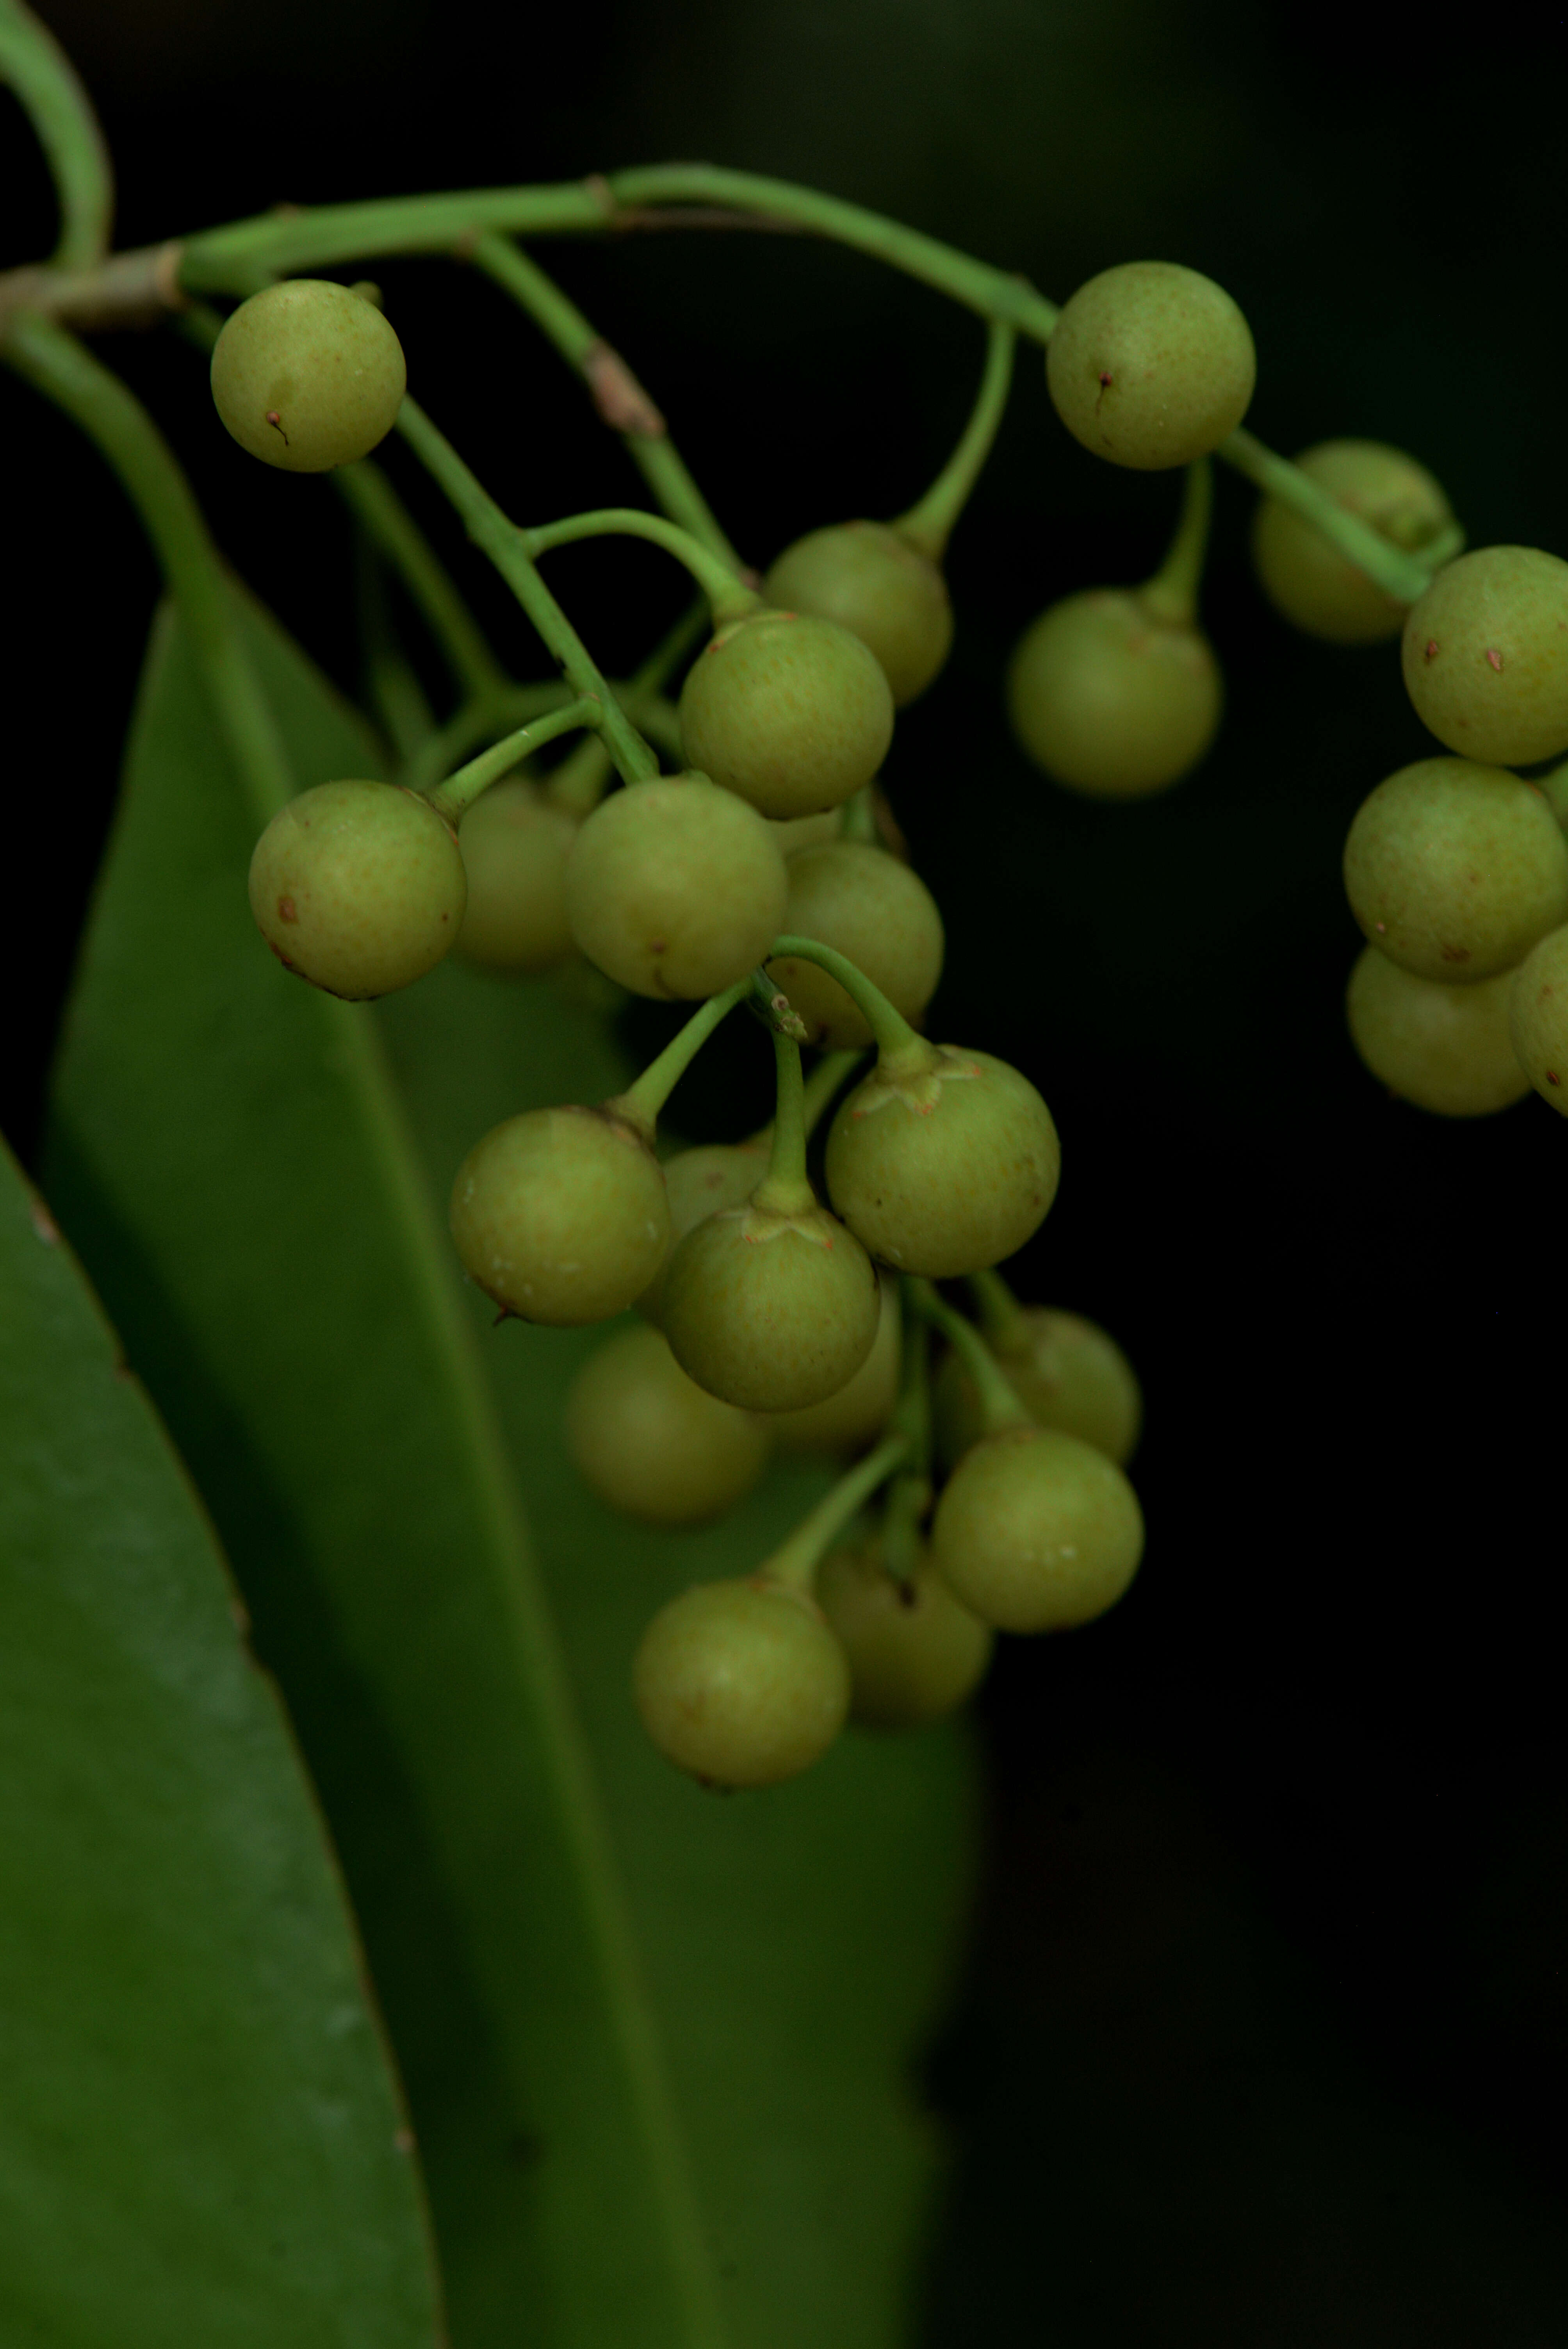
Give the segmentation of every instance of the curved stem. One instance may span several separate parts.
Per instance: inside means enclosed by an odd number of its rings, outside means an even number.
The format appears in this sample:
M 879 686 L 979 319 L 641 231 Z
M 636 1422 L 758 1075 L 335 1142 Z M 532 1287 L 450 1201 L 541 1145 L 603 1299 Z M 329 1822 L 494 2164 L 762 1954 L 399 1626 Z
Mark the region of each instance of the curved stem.
M 467 810 L 489 788 L 534 751 L 564 732 L 583 728 L 597 729 L 603 720 L 603 707 L 596 699 L 582 698 L 523 726 L 464 765 L 427 793 L 432 806 L 455 828 Z
M 738 573 L 676 523 L 634 508 L 605 508 L 566 517 L 556 523 L 530 528 L 521 533 L 529 554 L 536 559 L 557 547 L 601 535 L 631 535 L 655 543 L 685 564 L 709 600 L 716 627 L 763 608 L 762 599 L 741 582 Z
M 923 1278 L 905 1278 L 904 1296 L 911 1307 L 949 1340 L 975 1382 L 988 1435 L 1004 1433 L 1011 1428 L 1034 1424 L 979 1331 L 942 1299 L 929 1281 Z
M 890 1058 L 906 1056 L 916 1059 L 930 1049 L 882 993 L 841 953 L 815 940 L 786 933 L 775 938 L 769 949 L 769 962 L 786 956 L 811 962 L 828 972 L 845 989 L 870 1026 L 880 1054 Z
M 992 447 L 1006 409 L 1011 384 L 1016 334 L 1010 322 L 992 319 L 989 328 L 985 363 L 975 403 L 963 434 L 941 472 L 920 501 L 891 526 L 934 563 L 940 564 L 952 531 L 974 487 Z
M 753 1204 L 765 1212 L 787 1216 L 803 1214 L 817 1204 L 806 1172 L 806 1138 L 803 1083 L 799 1043 L 775 1027 L 773 1030 L 777 1075 L 776 1111 L 771 1131 L 770 1153 L 768 1172 L 753 1195 Z
M 751 973 L 701 1005 L 632 1086 L 604 1105 L 652 1137 L 657 1120 L 676 1085 L 707 1039 L 729 1011 L 748 996 L 753 984 Z
M 663 727 L 656 730 L 650 722 L 662 688 L 685 657 L 707 630 L 708 619 L 706 599 L 699 597 L 694 601 L 629 679 L 624 698 L 635 716 L 658 740 Z M 601 736 L 594 736 L 583 743 L 552 776 L 546 789 L 549 797 L 570 812 L 586 817 L 603 795 L 613 770 Z M 676 723 L 676 756 L 680 732 Z
M 110 244 L 114 197 L 112 168 L 107 146 L 88 96 L 56 37 L 20 0 L 0 0 L 0 79 L 15 90 L 45 151 L 59 204 L 60 232 L 53 261 L 60 270 L 88 269 L 105 259 Z
M 999 1356 L 1018 1358 L 1029 1351 L 1029 1330 L 1022 1307 L 1002 1275 L 993 1268 L 967 1277 L 967 1283 L 978 1314 L 981 1330 L 988 1345 Z
M 1393 597 L 1406 603 L 1415 603 L 1431 583 L 1432 568 L 1425 559 L 1400 551 L 1358 517 L 1353 514 L 1293 464 L 1275 454 L 1243 428 L 1237 427 L 1214 452 L 1238 470 L 1267 494 L 1274 496 L 1319 529 L 1357 568 Z
M 1212 504 L 1212 467 L 1208 458 L 1200 458 L 1187 467 L 1179 523 L 1161 567 L 1139 592 L 1139 601 L 1153 618 L 1171 626 L 1191 627 L 1196 619 L 1198 594 L 1207 548 Z
M 369 458 L 335 469 L 330 479 L 401 582 L 428 627 L 459 690 L 465 697 L 501 691 L 510 682 L 452 580 L 380 466 Z
M 625 363 L 539 265 L 509 239 L 491 231 L 474 240 L 470 260 L 523 308 L 583 381 L 603 420 L 618 433 L 665 513 L 738 573 L 744 568 L 671 440 L 664 418 Z
M 881 1485 L 905 1464 L 909 1452 L 908 1440 L 901 1434 L 891 1434 L 841 1478 L 796 1527 L 782 1545 L 757 1569 L 756 1578 L 778 1581 L 810 1596 L 819 1565 L 841 1532 Z
M 480 744 L 565 705 L 573 698 L 569 684 L 560 679 L 528 685 L 509 686 L 464 704 L 411 758 L 398 778 L 407 789 L 428 792 Z

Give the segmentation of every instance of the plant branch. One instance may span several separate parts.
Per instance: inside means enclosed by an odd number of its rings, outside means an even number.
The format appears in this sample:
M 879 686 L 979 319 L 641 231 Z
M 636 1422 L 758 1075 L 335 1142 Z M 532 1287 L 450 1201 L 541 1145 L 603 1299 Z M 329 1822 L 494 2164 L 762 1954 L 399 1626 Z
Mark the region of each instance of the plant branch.
M 941 563 L 952 531 L 972 491 L 992 447 L 1004 413 L 1011 384 L 1016 336 L 1010 322 L 991 320 L 985 362 L 974 409 L 958 442 L 940 474 L 919 502 L 891 526 L 934 563 Z
M 427 793 L 431 804 L 453 826 L 483 792 L 528 757 L 564 732 L 600 726 L 603 708 L 595 698 L 576 700 L 515 730 L 451 774 Z
M 757 1571 L 756 1578 L 775 1580 L 810 1594 L 820 1562 L 843 1530 L 879 1486 L 906 1464 L 911 1453 L 906 1436 L 893 1433 L 844 1475 L 826 1495 Z
M 1159 571 L 1139 590 L 1139 601 L 1151 616 L 1171 626 L 1191 627 L 1196 616 L 1199 587 L 1207 548 L 1212 504 L 1212 467 L 1208 458 L 1200 458 L 1187 467 L 1178 525 Z
M 736 566 L 716 555 L 688 531 L 664 518 L 632 508 L 606 508 L 565 517 L 557 523 L 528 528 L 521 533 L 529 554 L 536 559 L 557 547 L 602 535 L 627 535 L 641 538 L 661 547 L 684 564 L 709 600 L 715 625 L 720 626 L 762 608 L 762 599 L 742 583 Z
M 107 146 L 88 96 L 58 42 L 22 0 L 0 0 L 0 80 L 13 88 L 45 151 L 59 204 L 60 232 L 53 265 L 60 271 L 89 270 L 102 262 L 110 243 L 114 199 L 112 168 Z

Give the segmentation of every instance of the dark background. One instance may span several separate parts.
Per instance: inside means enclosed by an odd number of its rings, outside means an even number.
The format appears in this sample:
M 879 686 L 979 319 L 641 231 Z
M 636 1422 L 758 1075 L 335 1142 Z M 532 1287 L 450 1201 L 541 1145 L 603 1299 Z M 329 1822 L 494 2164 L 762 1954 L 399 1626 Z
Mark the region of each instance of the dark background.
M 1319 648 L 1276 625 L 1249 583 L 1246 485 L 1222 477 L 1205 616 L 1230 683 L 1226 732 L 1199 776 L 1144 807 L 1098 809 L 1054 791 L 1010 748 L 998 702 L 1006 648 L 1056 595 L 1153 568 L 1177 485 L 1097 465 L 1057 425 L 1029 347 L 1002 439 L 950 556 L 960 634 L 949 670 L 899 729 L 887 788 L 950 929 L 934 1030 L 1018 1061 L 1045 1090 L 1066 1141 L 1063 1193 L 1016 1285 L 1104 1321 L 1139 1366 L 1150 1416 L 1135 1474 L 1151 1528 L 1148 1567 L 1124 1606 L 1089 1634 L 1005 1649 L 983 1704 L 993 1788 L 989 1880 L 962 2001 L 927 2070 L 960 2149 L 924 2299 L 934 2344 L 1532 2344 L 1568 2342 L 1562 2113 L 1568 2080 L 1568 1806 L 1556 1616 L 1563 1560 L 1562 1244 L 1568 1133 L 1534 1097 L 1496 1120 L 1451 1124 L 1389 1102 L 1353 1060 L 1340 998 L 1357 942 L 1337 875 L 1348 818 L 1380 775 L 1429 747 L 1400 693 L 1394 651 Z M 141 243 L 264 208 L 697 157 L 819 182 L 1019 270 L 1057 298 L 1112 261 L 1156 254 L 1214 274 L 1248 311 L 1261 356 L 1253 428 L 1286 452 L 1334 433 L 1390 439 L 1433 467 L 1471 535 L 1568 551 L 1560 21 L 1497 11 L 1457 37 L 1420 16 L 1133 0 L 796 0 L 487 16 L 460 0 L 44 0 L 100 104 L 120 172 L 120 241 Z M 909 504 L 959 428 L 982 352 L 978 324 L 921 288 L 828 245 L 738 233 L 557 245 L 541 254 L 643 373 L 732 537 L 758 564 L 807 526 Z M 156 581 L 133 522 L 72 429 L 4 378 L 12 831 L 3 1123 L 30 1150 L 50 1040 L 104 827 Z M 635 489 L 575 387 L 488 285 L 426 262 L 377 266 L 420 396 L 512 510 L 539 518 Z M 216 425 L 200 362 L 170 336 L 104 342 L 176 438 L 230 558 L 343 683 L 356 682 L 348 537 L 330 489 L 250 465 Z M 563 553 L 552 577 L 607 668 L 630 667 L 684 595 L 661 557 L 634 547 Z M 53 233 L 45 178 L 6 99 L 0 181 L 10 259 L 35 258 Z M 730 1133 L 765 1115 L 757 1056 L 734 1055 L 690 1089 L 689 1128 Z M 521 642 L 505 603 L 476 565 L 462 574 L 503 646 Z

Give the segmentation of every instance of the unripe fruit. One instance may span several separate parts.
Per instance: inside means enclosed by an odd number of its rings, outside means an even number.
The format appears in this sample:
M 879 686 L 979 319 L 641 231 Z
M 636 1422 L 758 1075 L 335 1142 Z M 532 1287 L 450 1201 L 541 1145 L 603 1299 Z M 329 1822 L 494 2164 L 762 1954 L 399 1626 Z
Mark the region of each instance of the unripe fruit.
M 1179 264 L 1151 261 L 1125 264 L 1107 270 L 1082 285 L 1063 308 L 1046 349 L 1049 395 L 1064 425 L 1090 451 L 1124 466 L 1150 471 L 1181 465 L 1212 450 L 1243 420 L 1255 381 L 1255 352 L 1246 319 L 1230 295 L 1211 280 Z
M 933 1562 L 963 1604 L 999 1630 L 1029 1634 L 1074 1627 L 1098 1617 L 1123 1595 L 1138 1568 L 1143 1547 L 1143 1521 L 1136 1496 L 1122 1472 L 1093 1446 L 1057 1429 L 1013 1428 L 975 1444 L 957 1465 L 938 1503 L 932 1535 Z
M 776 1413 L 818 1403 L 844 1387 L 872 1352 L 878 1324 L 880 1295 L 875 1271 L 855 1237 L 819 1206 L 784 1215 L 749 1205 L 710 1216 L 689 1232 L 669 1260 L 661 1309 L 661 1321 L 677 1362 L 707 1392 L 744 1409 Z
M 458 1253 L 471 1278 L 509 1312 L 522 1319 L 554 1326 L 579 1326 L 624 1311 L 645 1288 L 661 1263 L 668 1236 L 668 1208 L 662 1172 L 643 1135 L 608 1110 L 567 1105 L 522 1112 L 498 1125 L 469 1152 L 454 1182 L 449 1221 Z
M 1274 496 L 1259 502 L 1253 526 L 1253 559 L 1264 592 L 1282 616 L 1305 632 L 1331 643 L 1357 644 L 1388 640 L 1399 634 L 1408 608 L 1371 581 L 1306 518 Z M 1336 439 L 1305 450 L 1295 460 L 1296 467 L 1337 503 L 1401 551 L 1416 552 L 1452 523 L 1452 512 L 1441 487 L 1423 467 L 1398 450 L 1375 441 Z
M 830 1554 L 819 1570 L 816 1593 L 823 1613 L 848 1656 L 851 1679 L 851 1718 L 861 1725 L 881 1729 L 910 1729 L 948 1715 L 973 1692 L 985 1674 L 994 1645 L 994 1631 L 958 1602 L 923 1554 L 908 1582 L 894 1580 L 874 1543 Z
M 819 529 L 796 541 L 779 556 L 764 578 L 761 593 L 775 606 L 830 620 L 856 635 L 872 652 L 885 673 L 895 707 L 905 707 L 928 687 L 945 662 L 952 642 L 954 621 L 948 591 L 940 566 L 892 526 L 861 521 Z
M 1088 1319 L 1058 1309 L 1026 1305 L 1019 1309 L 1025 1334 L 1021 1348 L 1005 1350 L 993 1340 L 991 1347 L 1007 1381 L 1036 1424 L 1057 1429 L 1090 1444 L 1121 1467 L 1131 1457 L 1141 1427 L 1142 1402 L 1138 1380 L 1124 1354 L 1107 1332 Z M 938 1451 L 944 1464 L 951 1467 L 985 1433 L 985 1421 L 976 1388 L 960 1356 L 954 1351 L 945 1357 L 934 1385 L 934 1405 Z
M 1400 657 L 1407 690 L 1422 722 L 1449 749 L 1479 761 L 1513 766 L 1555 756 L 1568 747 L 1568 564 L 1540 550 L 1505 545 L 1480 549 L 1446 565 L 1411 609 L 1404 627 Z
M 411 984 L 440 962 L 459 935 L 466 907 L 468 885 L 455 833 L 425 798 L 400 787 L 366 781 L 334 781 L 298 795 L 272 820 L 257 842 L 249 870 L 250 904 L 261 934 L 285 967 L 328 992 L 350 1000 L 372 999 Z
M 665 1280 L 671 1257 L 684 1237 L 699 1223 L 721 1210 L 741 1206 L 748 1200 L 767 1172 L 769 1153 L 766 1142 L 757 1140 L 733 1144 L 699 1145 L 676 1154 L 663 1164 L 670 1221 L 670 1235 L 665 1255 L 654 1278 L 636 1300 L 637 1309 L 655 1323 L 660 1322 Z
M 902 1313 L 897 1282 L 887 1275 L 880 1276 L 882 1303 L 875 1338 L 868 1358 L 844 1386 L 820 1402 L 798 1410 L 769 1414 L 765 1423 L 782 1447 L 793 1453 L 839 1457 L 862 1449 L 883 1431 L 896 1400 L 901 1358 Z
M 859 968 L 912 1024 L 919 1027 L 941 974 L 944 943 L 941 916 L 929 890 L 911 868 L 877 846 L 843 842 L 795 854 L 789 861 L 789 895 L 781 929 L 837 949 Z M 767 968 L 806 1026 L 808 1040 L 827 1049 L 860 1049 L 873 1041 L 871 1028 L 839 982 L 813 963 L 790 956 L 770 961 Z
M 565 1416 L 568 1448 L 582 1475 L 606 1505 L 644 1523 L 665 1526 L 696 1526 L 723 1516 L 757 1485 L 770 1454 L 770 1436 L 762 1422 L 706 1393 L 680 1370 L 659 1330 L 641 1324 L 612 1337 L 581 1369 L 568 1394 Z
M 784 612 L 764 611 L 720 629 L 687 673 L 679 705 L 683 747 L 689 764 L 770 818 L 789 819 L 840 805 L 875 776 L 892 739 L 893 711 L 891 691 L 877 659 L 856 636 L 830 621 Z
M 741 800 L 696 772 L 630 785 L 603 802 L 582 825 L 566 868 L 566 901 L 572 936 L 591 962 L 633 992 L 667 999 L 706 999 L 729 986 L 758 963 L 779 927 L 789 888 L 783 856 L 761 818 Z
M 1554 928 L 1535 946 L 1512 978 L 1510 1009 L 1510 1031 L 1513 1050 L 1532 1085 L 1553 1108 L 1568 1116 L 1568 927 Z
M 1344 873 L 1351 909 L 1368 941 L 1406 971 L 1449 983 L 1479 981 L 1514 966 L 1544 932 L 1568 917 L 1568 845 L 1542 794 L 1511 772 L 1463 760 L 1435 757 L 1400 769 L 1374 790 L 1354 818 L 1345 850 Z
M 574 950 L 566 911 L 565 872 L 579 826 L 577 819 L 552 802 L 534 782 L 514 776 L 493 784 L 462 816 L 458 835 L 468 883 L 467 909 L 456 947 L 462 958 L 496 972 L 538 974 L 561 965 Z
M 212 351 L 211 386 L 221 419 L 235 440 L 267 464 L 298 472 L 317 472 L 363 458 L 381 441 L 395 423 L 406 388 L 406 362 L 397 335 L 378 309 L 350 289 L 328 281 L 295 278 L 269 286 L 242 302 L 224 324 Z
M 1511 970 L 1465 987 L 1414 977 L 1368 945 L 1354 965 L 1346 993 L 1346 1016 L 1355 1048 L 1363 1064 L 1393 1092 L 1424 1110 L 1449 1116 L 1474 1116 L 1496 1112 L 1522 1098 L 1531 1086 L 1510 1041 L 1509 1009 L 1515 974 Z
M 1015 734 L 1026 754 L 1054 780 L 1091 797 L 1127 799 L 1146 796 L 1168 787 L 1191 771 L 1209 750 L 1220 723 L 1223 688 L 1212 648 L 1200 629 L 1157 618 L 1136 591 L 1099 589 L 1070 595 L 1046 610 L 1025 633 L 1013 654 L 1007 678 L 1008 710 Z
M 1054 1198 L 1061 1170 L 1059 1143 L 1047 1104 L 1019 1071 L 986 1054 L 942 1046 L 934 1070 L 903 1074 L 882 1063 L 848 1095 L 833 1121 L 826 1150 L 827 1183 L 835 1209 L 874 1256 L 905 1272 L 944 1278 L 983 1270 L 1013 1254 L 1039 1226 Z
M 668 1604 L 653 1619 L 636 1652 L 633 1692 L 651 1742 L 676 1766 L 709 1786 L 738 1788 L 774 1785 L 799 1774 L 823 1754 L 843 1728 L 851 1696 L 850 1668 L 842 1650 L 811 1599 L 780 1583 L 760 1577 L 696 1586 Z

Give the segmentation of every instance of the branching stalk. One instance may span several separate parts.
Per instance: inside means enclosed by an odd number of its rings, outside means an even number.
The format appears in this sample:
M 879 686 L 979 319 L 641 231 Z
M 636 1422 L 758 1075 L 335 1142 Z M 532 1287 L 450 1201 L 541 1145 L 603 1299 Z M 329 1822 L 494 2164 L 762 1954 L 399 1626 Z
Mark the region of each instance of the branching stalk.
M 453 826 L 484 792 L 530 755 L 562 733 L 583 728 L 598 729 L 603 719 L 603 706 L 595 699 L 583 698 L 546 715 L 514 731 L 454 772 L 428 793 L 430 802 Z

